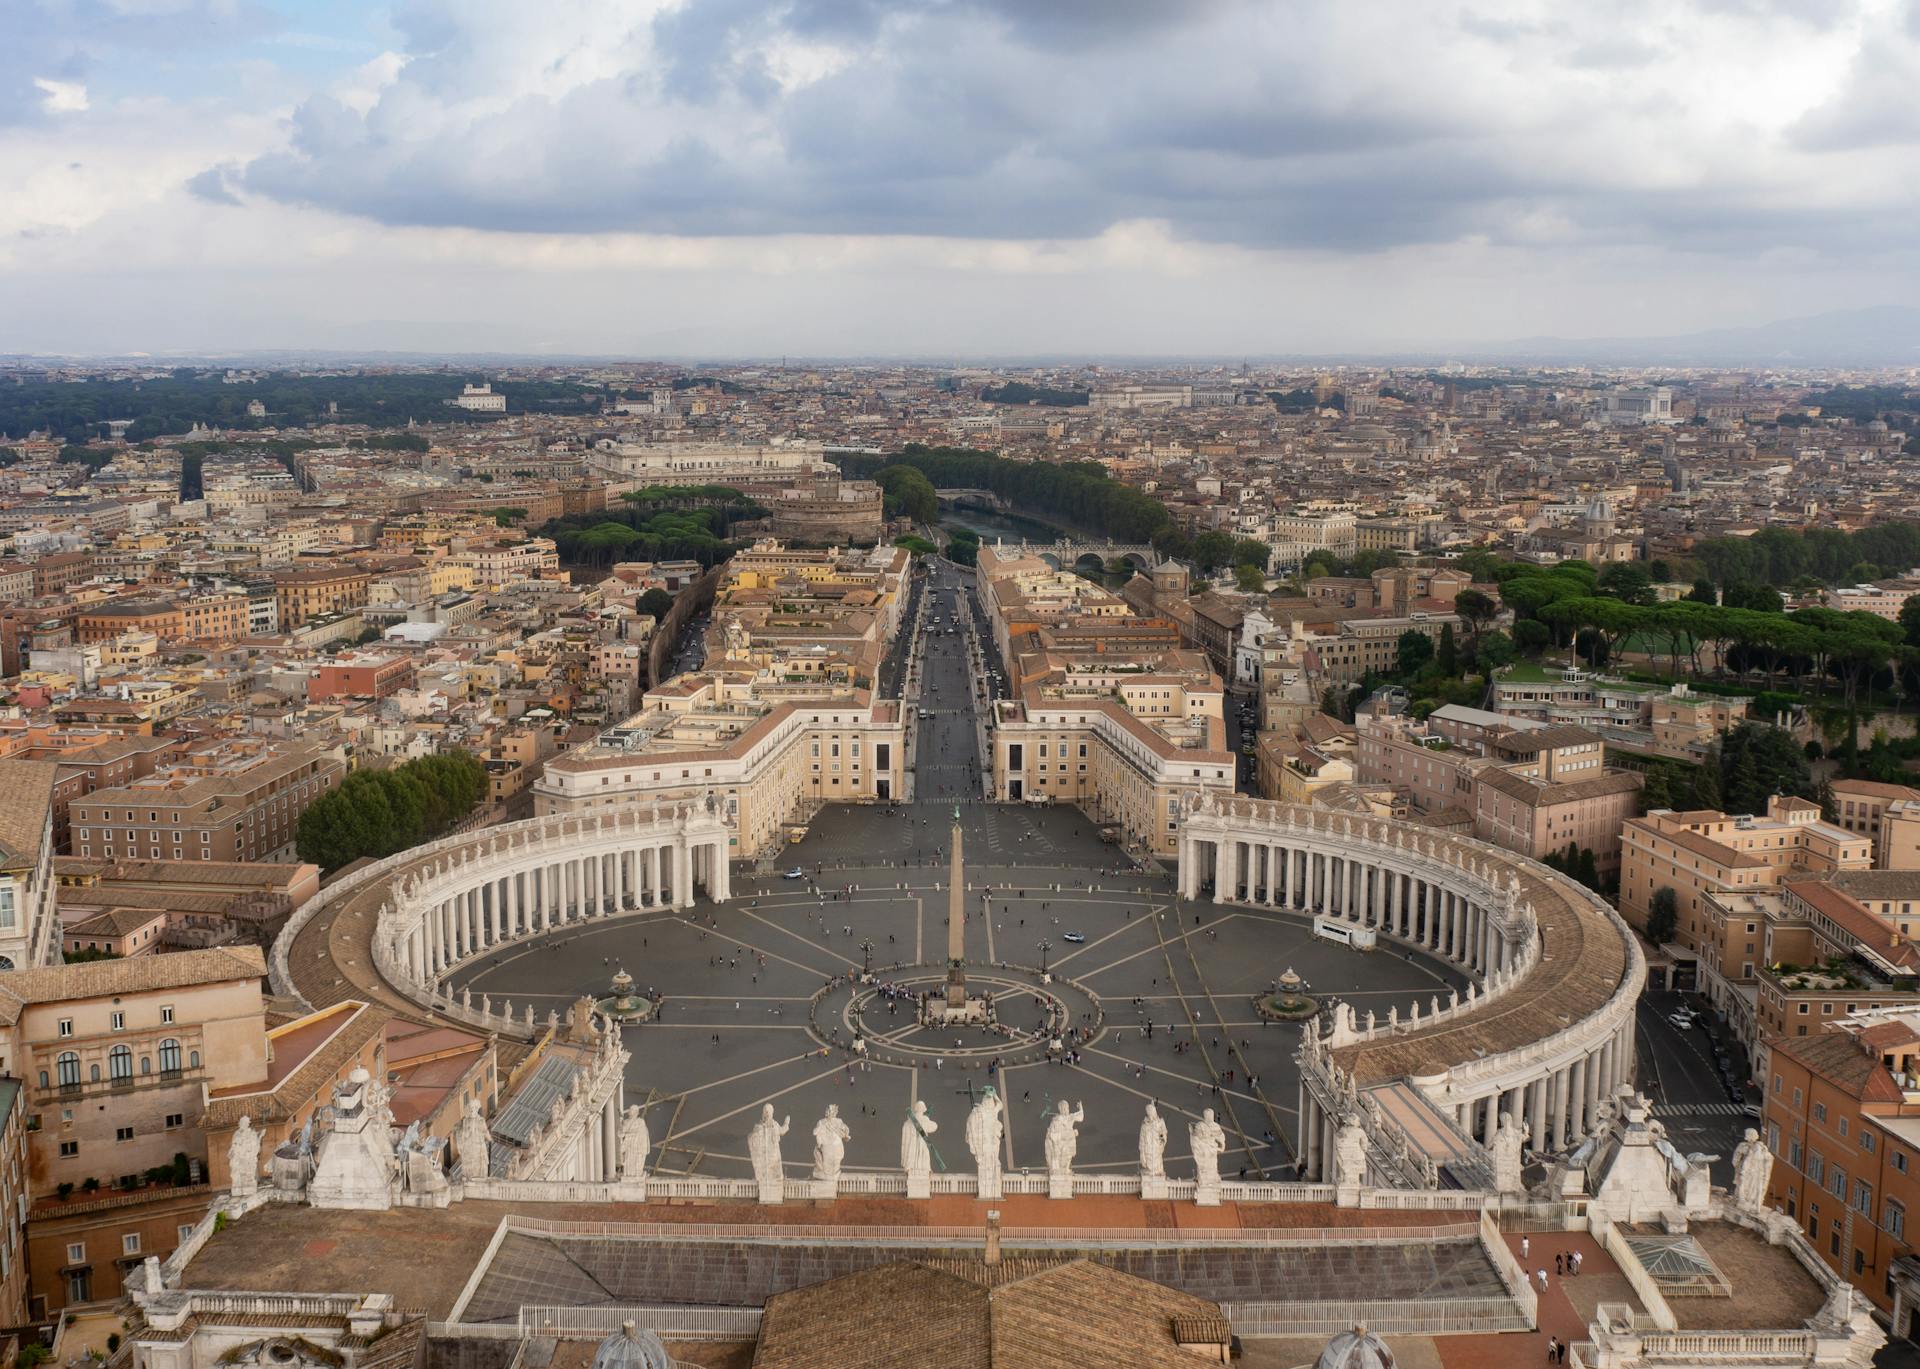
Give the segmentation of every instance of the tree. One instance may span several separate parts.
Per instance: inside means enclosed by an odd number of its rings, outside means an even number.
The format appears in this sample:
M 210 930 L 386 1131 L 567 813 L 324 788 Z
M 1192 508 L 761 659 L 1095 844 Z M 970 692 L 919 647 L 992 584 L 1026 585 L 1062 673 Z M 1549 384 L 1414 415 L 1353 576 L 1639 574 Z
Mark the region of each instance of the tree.
M 1467 627 L 1471 645 L 1477 646 L 1480 634 L 1498 616 L 1499 608 L 1495 601 L 1484 592 L 1468 588 L 1460 591 L 1454 602 L 1455 610 Z
M 1633 562 L 1617 562 L 1608 566 L 1598 577 L 1598 588 L 1602 593 L 1634 605 L 1651 606 L 1655 600 L 1651 577 L 1645 565 Z
M 890 516 L 905 517 L 920 523 L 930 524 L 938 518 L 938 501 L 934 486 L 925 473 L 910 465 L 892 465 L 881 469 L 875 477 L 882 488 L 886 511 Z
M 1903 630 L 1905 643 L 1909 646 L 1920 647 L 1920 595 L 1914 595 L 1907 598 L 1902 604 L 1898 617 L 1899 623 Z
M 1475 663 L 1481 673 L 1486 674 L 1512 663 L 1516 655 L 1513 639 L 1503 632 L 1493 631 L 1482 636 L 1474 653 Z
M 1241 590 L 1253 592 L 1263 591 L 1265 587 L 1265 572 L 1259 566 L 1242 562 L 1235 567 L 1236 582 Z
M 1396 673 L 1403 678 L 1409 678 L 1417 674 L 1434 659 L 1435 649 L 1433 641 L 1423 632 L 1410 627 L 1399 636 L 1396 649 Z
M 649 588 L 637 599 L 638 612 L 653 616 L 657 621 L 663 621 L 673 605 L 676 597 L 662 588 Z
M 357 770 L 303 811 L 296 829 L 296 845 L 302 859 L 332 871 L 364 856 L 380 857 L 416 846 L 443 833 L 487 796 L 489 784 L 486 770 L 471 753 L 456 751 L 422 757 L 388 770 Z
M 1438 666 L 1442 674 L 1450 678 L 1459 676 L 1461 672 L 1459 653 L 1452 624 L 1448 623 L 1443 626 L 1436 657 Z
M 1747 722 L 1727 733 L 1718 744 L 1718 769 L 1722 801 L 1726 811 L 1737 814 L 1764 814 L 1769 798 L 1776 794 L 1810 797 L 1815 793 L 1805 752 L 1788 732 L 1765 724 Z
M 1646 926 L 1646 936 L 1649 942 L 1659 946 L 1671 941 L 1677 932 L 1677 895 L 1671 886 L 1662 886 L 1653 894 Z
M 1202 572 L 1209 572 L 1234 564 L 1235 540 L 1230 534 L 1218 531 L 1209 531 L 1199 534 L 1194 540 L 1194 560 Z
M 1264 572 L 1270 567 L 1271 549 L 1269 544 L 1258 539 L 1250 538 L 1240 538 L 1234 542 L 1233 558 L 1236 565 L 1251 565 Z
M 1514 623 L 1513 640 L 1519 651 L 1530 653 L 1538 652 L 1550 645 L 1552 638 L 1551 630 L 1542 622 L 1530 618 Z

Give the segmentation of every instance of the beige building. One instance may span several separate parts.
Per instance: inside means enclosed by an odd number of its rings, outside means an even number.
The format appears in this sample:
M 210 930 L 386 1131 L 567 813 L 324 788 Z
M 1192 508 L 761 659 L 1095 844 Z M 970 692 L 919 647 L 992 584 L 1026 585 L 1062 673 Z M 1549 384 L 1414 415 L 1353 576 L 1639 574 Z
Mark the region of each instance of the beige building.
M 1714 910 L 1714 896 L 1726 890 L 1736 894 L 1773 890 L 1786 873 L 1864 870 L 1871 864 L 1871 840 L 1822 821 L 1818 807 L 1805 800 L 1778 796 L 1770 800 L 1766 816 L 1733 816 L 1713 810 L 1688 811 L 1658 810 L 1624 823 L 1619 909 L 1629 923 L 1644 934 L 1655 893 L 1671 887 L 1676 899 L 1675 946 L 1693 957 L 1677 956 L 1675 972 L 1682 988 L 1700 959 L 1710 959 L 1728 979 L 1739 977 L 1729 969 L 1749 962 L 1750 954 L 1728 942 L 1712 943 L 1712 935 L 1743 924 Z
M 0 759 L 0 971 L 50 964 L 58 955 L 58 928 L 52 867 L 54 846 L 54 791 L 61 767 L 55 762 Z
M 122 1276 L 148 1253 L 165 1254 L 173 1242 L 156 1245 L 150 1203 L 172 1213 L 178 1193 L 171 1185 L 149 1188 L 149 1172 L 172 1168 L 184 1154 L 190 1181 L 204 1182 L 208 1154 L 199 1119 L 208 1091 L 269 1077 L 262 990 L 266 969 L 262 951 L 246 946 L 27 970 L 0 980 L 0 1068 L 24 1080 L 35 1246 L 46 1245 L 45 1258 L 35 1260 L 33 1292 L 46 1309 L 119 1296 Z M 64 1237 L 70 1222 L 97 1229 L 104 1213 L 114 1238 Z M 202 1194 L 188 1225 L 206 1205 Z
M 70 816 L 72 852 L 82 858 L 253 862 L 293 860 L 297 820 L 309 804 L 338 785 L 346 767 L 332 755 L 310 747 L 233 743 L 214 751 L 196 754 L 125 786 L 99 790 L 73 803 Z
M 1750 700 L 1746 698 L 1695 694 L 1685 682 L 1676 682 L 1668 694 L 1652 696 L 1651 725 L 1654 754 L 1678 759 L 1701 760 L 1718 738 L 1747 720 Z
M 1029 653 L 1012 668 L 1022 684 L 1017 699 L 996 701 L 992 742 L 994 793 L 1008 802 L 1074 802 L 1098 824 L 1115 827 L 1123 840 L 1161 855 L 1173 854 L 1182 803 L 1204 791 L 1233 792 L 1236 762 L 1226 743 L 1222 684 L 1195 652 L 1171 652 L 1158 659 L 1068 659 L 1052 653 Z

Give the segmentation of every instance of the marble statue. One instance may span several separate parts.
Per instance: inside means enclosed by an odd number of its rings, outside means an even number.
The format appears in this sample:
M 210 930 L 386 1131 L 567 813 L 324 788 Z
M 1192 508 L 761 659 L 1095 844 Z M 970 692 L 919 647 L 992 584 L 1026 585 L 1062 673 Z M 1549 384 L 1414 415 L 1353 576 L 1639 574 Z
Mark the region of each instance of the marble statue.
M 760 1201 L 764 1203 L 781 1202 L 784 1196 L 784 1169 L 780 1151 L 781 1140 L 790 1128 L 790 1118 L 775 1122 L 772 1103 L 763 1104 L 761 1116 L 749 1133 L 748 1148 L 754 1174 L 760 1188 Z
M 829 1104 L 824 1115 L 814 1129 L 813 1179 L 818 1182 L 833 1183 L 837 1181 L 844 1156 L 845 1144 L 850 1138 L 850 1129 L 838 1113 L 837 1105 Z
M 1204 1109 L 1201 1119 L 1189 1124 L 1189 1143 L 1196 1167 L 1196 1204 L 1209 1206 L 1218 1205 L 1220 1189 L 1219 1161 L 1227 1143 L 1224 1129 L 1215 1119 L 1213 1109 Z
M 1336 1129 L 1334 1140 L 1335 1183 L 1342 1188 L 1362 1188 L 1366 1183 L 1368 1141 L 1365 1130 L 1360 1124 L 1357 1114 L 1349 1113 Z
M 1072 1167 L 1077 1151 L 1077 1125 L 1084 1121 L 1084 1107 L 1074 1108 L 1065 1099 L 1057 1101 L 1055 1113 L 1049 1121 L 1044 1139 L 1044 1149 L 1049 1181 L 1049 1197 L 1068 1198 L 1072 1197 Z
M 900 1162 L 909 1179 L 910 1197 L 915 1175 L 927 1178 L 931 1172 L 932 1160 L 929 1136 L 939 1128 L 929 1115 L 924 1100 L 915 1100 L 901 1129 Z
M 1758 1216 L 1765 1208 L 1767 1191 L 1774 1160 L 1773 1154 L 1755 1128 L 1746 1128 L 1742 1141 L 1733 1154 L 1734 1175 L 1733 1196 L 1737 1210 Z
M 242 1198 L 251 1196 L 257 1191 L 262 1140 L 261 1133 L 254 1128 L 249 1117 L 243 1113 L 230 1141 L 229 1150 L 230 1189 L 233 1197 Z
M 1003 1104 L 993 1086 L 988 1086 L 969 1114 L 965 1130 L 965 1140 L 975 1160 L 978 1179 L 977 1196 L 983 1199 L 998 1199 L 1002 1196 L 1001 1173 L 1001 1145 Z
M 650 1146 L 650 1131 L 638 1105 L 629 1105 L 621 1119 L 618 1138 L 620 1177 L 625 1183 L 643 1182 L 646 1176 L 645 1166 Z
M 1145 1105 L 1145 1114 L 1139 1130 L 1139 1149 L 1140 1171 L 1143 1177 L 1164 1178 L 1164 1154 L 1167 1137 L 1167 1127 L 1154 1102 L 1150 1101 Z
M 460 1165 L 463 1182 L 490 1177 L 491 1134 L 478 1098 L 470 1096 L 466 1101 L 462 1117 L 456 1125 L 454 1139 L 456 1155 Z
M 1511 1111 L 1501 1113 L 1490 1148 L 1493 1161 L 1494 1183 L 1496 1191 L 1503 1193 L 1515 1193 L 1521 1191 L 1523 1184 L 1522 1178 L 1524 1146 L 1529 1134 L 1529 1125 L 1523 1122 L 1517 1123 Z

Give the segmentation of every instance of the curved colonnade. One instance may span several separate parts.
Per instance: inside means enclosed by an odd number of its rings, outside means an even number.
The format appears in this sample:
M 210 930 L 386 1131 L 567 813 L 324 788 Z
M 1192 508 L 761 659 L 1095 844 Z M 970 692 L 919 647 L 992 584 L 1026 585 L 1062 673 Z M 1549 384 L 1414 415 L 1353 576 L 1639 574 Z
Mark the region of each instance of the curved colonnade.
M 1599 1104 L 1634 1076 L 1634 1010 L 1646 973 L 1638 943 L 1617 913 L 1593 892 L 1531 860 L 1482 842 L 1382 819 L 1258 800 L 1205 801 L 1189 813 L 1180 833 L 1181 893 L 1196 899 L 1211 885 L 1215 901 L 1302 912 L 1413 947 L 1457 965 L 1474 980 L 1466 995 L 1403 1018 L 1355 1020 L 1345 1004 L 1325 1037 L 1311 1029 L 1301 1053 L 1301 1160 L 1303 1177 L 1330 1174 L 1333 1134 L 1343 1118 L 1359 1112 L 1370 1123 L 1376 1167 L 1412 1186 L 1429 1186 L 1437 1165 L 1450 1165 L 1461 1183 L 1487 1180 L 1486 1152 L 1503 1113 L 1528 1126 L 1534 1148 L 1559 1151 L 1585 1137 L 1598 1121 Z M 1402 1079 L 1432 1105 L 1427 1116 L 1410 1118 L 1406 1104 L 1371 1092 Z M 1454 1136 L 1419 1136 L 1437 1117 Z
M 275 943 L 273 974 L 276 990 L 297 995 L 312 1005 L 387 988 L 416 1008 L 489 1031 L 530 1039 L 540 1027 L 530 1002 L 522 1014 L 484 998 L 477 1007 L 467 994 L 458 1003 L 440 987 L 447 976 L 472 958 L 580 921 L 623 913 L 687 906 L 697 890 L 716 903 L 731 896 L 728 862 L 730 830 L 714 811 L 696 804 L 624 806 L 588 816 L 546 817 L 495 826 L 387 857 L 328 888 L 302 908 Z M 361 975 L 340 994 L 344 980 L 332 976 L 321 986 L 291 950 L 311 926 L 328 931 L 326 942 L 312 953 L 351 971 L 360 952 L 369 952 L 377 981 Z

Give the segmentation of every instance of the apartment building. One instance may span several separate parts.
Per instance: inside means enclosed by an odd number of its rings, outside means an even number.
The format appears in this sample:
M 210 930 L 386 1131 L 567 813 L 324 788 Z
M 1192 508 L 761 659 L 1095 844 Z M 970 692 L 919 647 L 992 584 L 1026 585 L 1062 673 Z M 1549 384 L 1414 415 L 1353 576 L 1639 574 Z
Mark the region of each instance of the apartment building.
M 261 950 L 247 946 L 52 967 L 0 978 L 0 1045 L 7 1069 L 23 1079 L 33 1202 L 29 1228 L 34 1315 L 50 1315 L 71 1304 L 117 1298 L 128 1275 L 148 1253 L 165 1255 L 205 1209 L 207 1193 L 149 1186 L 149 1171 L 172 1170 L 184 1154 L 189 1182 L 205 1183 L 207 1154 L 199 1122 L 207 1090 L 268 1077 L 262 989 L 266 968 Z
M 1020 686 L 1016 699 L 996 701 L 992 739 L 994 792 L 1008 802 L 1071 802 L 1080 805 L 1097 824 L 1114 827 L 1125 842 L 1165 855 L 1175 851 L 1177 819 L 1182 803 L 1204 791 L 1233 792 L 1236 762 L 1226 743 L 1223 686 L 1196 652 L 1174 652 L 1155 660 L 1068 659 L 1049 653 L 1030 653 L 1013 669 Z
M 1727 946 L 1709 946 L 1708 936 L 1716 921 L 1709 905 L 1719 891 L 1748 892 L 1774 889 L 1786 873 L 1861 870 L 1870 865 L 1872 845 L 1868 839 L 1823 821 L 1818 806 L 1802 799 L 1774 796 L 1764 816 L 1731 816 L 1713 809 L 1683 812 L 1661 809 L 1623 823 L 1619 908 L 1629 923 L 1644 933 L 1655 892 L 1671 887 L 1676 897 L 1675 968 L 1675 987 L 1695 987 L 1699 957 L 1709 956 L 1724 969 L 1737 959 Z
M 271 576 L 275 589 L 277 622 L 281 631 L 298 628 L 313 618 L 322 617 L 361 607 L 366 603 L 371 576 L 367 571 L 348 566 L 329 565 L 276 571 Z
M 1494 712 L 1540 722 L 1586 727 L 1609 737 L 1636 733 L 1646 735 L 1643 745 L 1650 748 L 1654 697 L 1661 692 L 1658 686 L 1605 678 L 1580 669 L 1546 667 L 1524 662 L 1504 668 L 1493 680 Z
M 702 802 L 713 795 L 734 831 L 730 849 L 736 858 L 754 858 L 785 843 L 787 825 L 802 822 L 819 802 L 890 801 L 905 796 L 905 726 L 896 701 L 875 701 L 867 690 L 838 698 L 774 703 L 728 688 L 726 680 L 710 675 L 682 676 L 647 694 L 643 710 L 589 743 L 550 759 L 534 788 L 536 814 L 572 814 L 633 802 Z
M 1895 1334 L 1911 1333 L 1912 1275 L 1905 1267 L 1914 1253 L 1911 1220 L 1920 1207 L 1920 1013 L 1907 1007 L 1852 1015 L 1813 1032 L 1777 1039 L 1770 1050 L 1765 1077 L 1764 1137 L 1776 1157 L 1767 1199 L 1801 1227 L 1823 1262 L 1895 1319 Z
M 298 820 L 307 805 L 340 783 L 346 766 L 332 754 L 309 746 L 234 741 L 193 753 L 128 785 L 96 791 L 71 807 L 72 847 L 80 857 L 202 861 L 278 861 L 291 859 Z
M 0 1077 L 0 1315 L 8 1326 L 23 1326 L 30 1318 L 30 1290 L 25 1216 L 30 1200 L 29 1177 L 30 1167 L 24 1086 L 18 1078 Z
M 59 766 L 47 761 L 0 759 L 0 971 L 24 970 L 50 963 L 58 956 L 57 921 L 52 865 L 54 849 L 53 805 Z
M 385 698 L 411 685 L 414 678 L 414 665 L 407 656 L 376 653 L 357 653 L 343 655 L 316 667 L 306 690 L 309 700 L 317 702 L 344 697 L 372 700 Z
M 1651 696 L 1650 728 L 1653 754 L 1677 759 L 1701 761 L 1718 738 L 1748 720 L 1749 698 L 1701 694 L 1694 692 L 1686 682 L 1676 682 L 1669 691 Z

